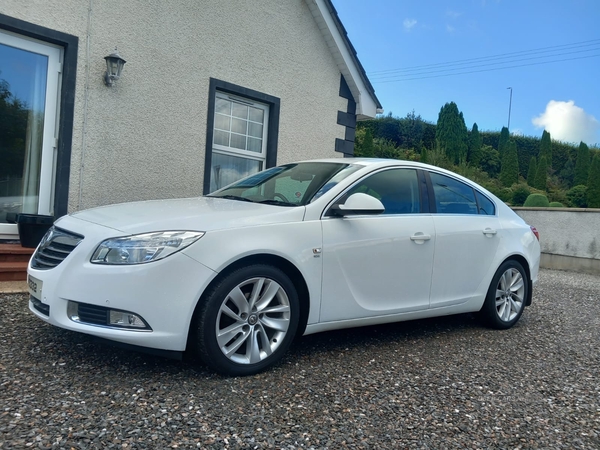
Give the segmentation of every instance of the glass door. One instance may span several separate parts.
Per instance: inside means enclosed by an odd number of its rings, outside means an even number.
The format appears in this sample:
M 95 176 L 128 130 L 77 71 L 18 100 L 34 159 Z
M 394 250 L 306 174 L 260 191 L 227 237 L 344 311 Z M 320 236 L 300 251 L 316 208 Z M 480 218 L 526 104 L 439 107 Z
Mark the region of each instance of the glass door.
M 18 234 L 16 225 L 9 223 L 11 215 L 22 213 L 53 215 L 53 181 L 57 135 L 58 102 L 61 64 L 61 48 L 11 33 L 0 31 L 0 239 L 16 239 Z

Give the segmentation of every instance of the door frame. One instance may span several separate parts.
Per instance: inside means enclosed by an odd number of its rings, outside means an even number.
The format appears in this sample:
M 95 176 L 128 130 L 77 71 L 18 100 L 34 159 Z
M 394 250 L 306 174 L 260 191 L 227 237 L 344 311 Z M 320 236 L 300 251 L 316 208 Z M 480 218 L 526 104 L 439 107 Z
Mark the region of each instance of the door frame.
M 68 210 L 68 198 L 72 148 L 77 64 L 78 37 L 34 24 L 2 14 L 0 14 L 0 30 L 14 34 L 25 39 L 34 39 L 41 42 L 62 48 L 61 70 L 62 76 L 58 89 L 57 103 L 58 113 L 55 135 L 57 139 L 54 145 L 53 160 L 53 179 L 51 191 L 47 193 L 53 208 L 51 212 L 55 219 L 66 214 Z M 17 239 L 16 235 L 10 236 L 0 234 L 0 239 Z

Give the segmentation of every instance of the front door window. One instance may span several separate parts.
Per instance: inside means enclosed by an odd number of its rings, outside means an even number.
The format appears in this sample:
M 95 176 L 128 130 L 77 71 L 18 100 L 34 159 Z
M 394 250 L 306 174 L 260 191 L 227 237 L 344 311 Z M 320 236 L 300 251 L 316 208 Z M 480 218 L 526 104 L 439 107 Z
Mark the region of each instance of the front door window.
M 60 49 L 56 47 L 4 32 L 0 32 L 0 238 L 16 237 L 16 227 L 8 223 L 6 214 L 17 213 L 52 214 L 52 183 L 54 160 L 58 91 L 60 72 Z

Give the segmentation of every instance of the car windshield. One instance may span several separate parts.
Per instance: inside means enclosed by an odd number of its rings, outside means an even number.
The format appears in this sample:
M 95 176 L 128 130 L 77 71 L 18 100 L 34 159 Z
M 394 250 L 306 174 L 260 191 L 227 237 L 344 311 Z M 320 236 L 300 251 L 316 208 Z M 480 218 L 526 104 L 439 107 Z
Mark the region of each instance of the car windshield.
M 235 200 L 286 206 L 303 206 L 322 195 L 346 177 L 360 168 L 361 166 L 344 163 L 322 162 L 306 162 L 285 165 L 265 170 L 241 180 L 210 194 L 209 197 L 220 197 Z

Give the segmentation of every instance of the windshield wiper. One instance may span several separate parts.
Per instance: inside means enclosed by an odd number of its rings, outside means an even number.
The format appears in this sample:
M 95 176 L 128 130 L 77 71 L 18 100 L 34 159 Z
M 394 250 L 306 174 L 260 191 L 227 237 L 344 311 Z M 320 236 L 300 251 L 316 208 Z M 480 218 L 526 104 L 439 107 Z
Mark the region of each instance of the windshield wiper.
M 275 199 L 266 199 L 268 200 L 259 201 L 258 203 L 262 204 L 266 204 L 282 206 L 299 206 L 298 204 L 284 201 Z
M 209 197 L 217 198 L 221 198 L 235 200 L 249 202 L 255 203 L 251 200 L 240 196 L 232 195 L 221 195 L 219 196 L 211 196 Z

